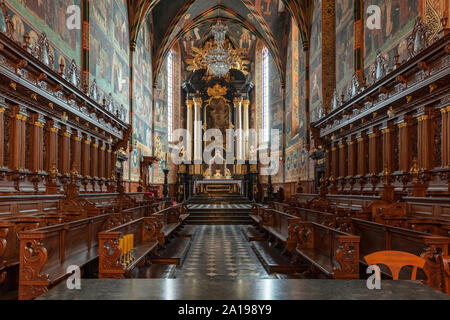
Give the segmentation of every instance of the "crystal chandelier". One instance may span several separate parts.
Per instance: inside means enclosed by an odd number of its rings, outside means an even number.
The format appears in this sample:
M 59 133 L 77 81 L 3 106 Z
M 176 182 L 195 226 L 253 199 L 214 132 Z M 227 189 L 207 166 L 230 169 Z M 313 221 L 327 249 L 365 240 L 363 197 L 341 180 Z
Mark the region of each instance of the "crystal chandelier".
M 202 63 L 206 65 L 212 73 L 214 75 L 218 77 L 223 77 L 227 74 L 234 62 L 233 58 L 230 54 L 229 50 L 225 50 L 223 46 L 225 41 L 225 36 L 228 31 L 228 27 L 220 23 L 220 20 L 212 29 L 212 33 L 214 37 L 214 42 L 216 43 L 216 47 L 210 49 L 208 55 L 205 56 Z

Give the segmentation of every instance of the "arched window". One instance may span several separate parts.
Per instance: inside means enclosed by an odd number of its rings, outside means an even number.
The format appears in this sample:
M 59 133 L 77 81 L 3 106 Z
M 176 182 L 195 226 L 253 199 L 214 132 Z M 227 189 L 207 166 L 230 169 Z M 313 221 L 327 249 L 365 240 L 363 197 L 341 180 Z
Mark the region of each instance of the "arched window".
M 262 97 L 262 123 L 261 127 L 263 131 L 262 142 L 269 142 L 269 53 L 267 48 L 264 48 L 262 52 L 262 75 L 261 79 Z
M 173 66 L 174 54 L 172 50 L 170 50 L 168 54 L 167 61 L 167 87 L 168 95 L 167 99 L 168 121 L 168 141 L 172 143 L 173 135 Z

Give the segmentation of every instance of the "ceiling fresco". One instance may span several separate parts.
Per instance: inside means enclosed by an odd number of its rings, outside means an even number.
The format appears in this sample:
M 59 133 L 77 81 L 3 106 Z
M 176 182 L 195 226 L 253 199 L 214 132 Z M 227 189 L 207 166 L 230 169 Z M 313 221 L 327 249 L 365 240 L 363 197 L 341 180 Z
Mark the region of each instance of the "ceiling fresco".
M 173 45 L 180 42 L 182 47 L 189 49 L 189 43 L 204 42 L 207 37 L 211 25 L 219 19 L 228 24 L 231 32 L 230 39 L 234 44 L 246 45 L 251 53 L 256 39 L 261 39 L 268 48 L 280 72 L 285 69 L 284 62 L 287 48 L 286 43 L 286 32 L 289 26 L 289 17 L 292 16 L 300 27 L 301 35 L 304 41 L 307 41 L 308 22 L 310 18 L 311 1 L 295 0 L 164 0 L 129 0 L 130 37 L 133 42 L 146 15 L 150 11 L 153 19 L 152 52 L 155 77 L 167 53 Z

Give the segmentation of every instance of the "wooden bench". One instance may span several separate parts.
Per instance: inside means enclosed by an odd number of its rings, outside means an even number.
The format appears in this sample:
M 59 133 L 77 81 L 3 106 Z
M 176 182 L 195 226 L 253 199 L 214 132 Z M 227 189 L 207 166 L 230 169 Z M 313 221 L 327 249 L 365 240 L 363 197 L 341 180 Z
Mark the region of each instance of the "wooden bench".
M 450 256 L 440 256 L 440 262 L 442 270 L 443 284 L 443 292 L 444 292 L 449 295 L 450 295 Z
M 161 231 L 166 239 L 167 241 L 171 237 L 175 236 L 178 230 L 183 227 L 184 224 L 189 215 L 186 206 L 183 204 L 179 204 L 173 207 L 169 207 L 149 216 L 155 216 L 159 217 L 162 227 Z
M 294 230 L 296 226 L 301 220 L 297 217 L 276 210 L 270 209 L 263 209 L 262 227 L 268 234 L 269 240 L 274 239 L 276 242 L 284 247 L 284 251 L 288 253 L 292 252 L 295 248 L 297 243 L 297 236 Z
M 40 228 L 30 231 L 23 231 L 19 233 L 20 246 L 19 287 L 19 299 L 24 300 L 32 299 L 48 291 L 48 288 L 63 280 L 68 276 L 67 268 L 72 265 L 76 265 L 82 268 L 94 260 L 98 257 L 98 233 L 104 230 L 109 215 L 107 214 L 62 224 Z
M 178 237 L 173 239 L 162 249 L 156 253 L 150 258 L 150 262 L 154 264 L 172 264 L 178 266 L 182 265 L 188 251 L 192 240 L 188 237 Z
M 307 261 L 322 273 L 331 278 L 338 279 L 359 279 L 359 248 L 360 238 L 314 222 L 301 222 L 297 224 L 298 242 L 295 252 L 301 257 Z
M 258 258 L 265 269 L 269 274 L 288 274 L 300 272 L 305 271 L 304 267 L 297 264 L 289 257 L 285 255 L 281 254 L 280 250 L 270 245 L 270 243 L 266 241 L 255 241 L 257 242 L 252 242 L 251 247 L 255 254 Z
M 159 242 L 161 238 L 159 235 L 161 232 L 157 217 L 152 216 L 150 217 L 144 217 L 100 233 L 98 234 L 99 248 L 99 278 L 123 278 L 130 277 L 133 270 L 137 267 L 143 266 L 146 262 L 147 256 L 154 252 L 162 243 Z M 133 261 L 129 264 L 125 265 L 121 263 L 120 259 L 124 250 L 119 245 L 119 239 L 129 234 L 134 234 Z
M 19 247 L 18 234 L 22 231 L 29 231 L 41 228 L 79 220 L 87 217 L 84 214 L 73 212 L 69 213 L 59 213 L 37 214 L 26 216 L 19 216 L 0 219 L 0 271 L 19 264 Z M 111 228 L 142 217 L 146 214 L 147 210 L 146 206 L 141 207 L 131 208 L 118 213 L 109 214 L 104 228 Z
M 255 203 L 253 203 L 251 208 L 251 212 L 249 216 L 254 222 L 257 226 L 261 226 L 263 213 L 263 209 L 266 207 L 261 204 Z
M 284 212 L 286 213 L 290 206 L 289 205 L 289 204 L 277 202 L 270 202 L 268 205 L 269 208 L 272 209 L 282 212 Z
M 8 257 L 9 265 L 20 262 L 19 275 L 19 299 L 32 299 L 38 294 L 46 291 L 48 287 L 54 285 L 68 276 L 65 270 L 69 264 L 78 265 L 80 268 L 98 258 L 98 241 L 97 236 L 100 231 L 107 230 L 140 218 L 146 214 L 147 208 L 145 206 L 127 209 L 122 212 L 115 212 L 72 221 L 73 216 L 69 214 L 23 217 L 0 221 L 0 233 L 6 233 L 10 236 L 6 241 L 9 246 Z M 32 264 L 29 255 L 37 255 L 43 260 L 36 264 Z M 14 237 L 19 234 L 20 245 L 14 243 Z M 22 270 L 28 270 L 25 275 Z M 15 228 L 8 229 L 11 225 Z M 54 224 L 62 221 L 62 224 Z

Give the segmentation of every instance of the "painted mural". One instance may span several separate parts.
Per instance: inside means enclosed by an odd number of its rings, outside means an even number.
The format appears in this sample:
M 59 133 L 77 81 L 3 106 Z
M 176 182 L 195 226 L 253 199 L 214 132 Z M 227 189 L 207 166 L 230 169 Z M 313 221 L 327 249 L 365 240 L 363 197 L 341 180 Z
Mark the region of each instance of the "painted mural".
M 139 32 L 136 44 L 136 49 L 133 58 L 133 74 L 134 80 L 133 103 L 133 110 L 134 114 L 133 123 L 133 136 L 135 140 L 138 151 L 139 159 L 143 156 L 147 156 L 151 155 L 153 142 L 152 139 L 152 92 L 153 82 L 152 78 L 151 35 L 151 15 L 148 15 L 144 21 Z M 130 157 L 130 180 L 134 181 L 138 181 L 139 177 L 139 161 L 132 161 L 132 157 Z
M 322 67 L 321 63 L 322 55 L 322 0 L 314 0 L 314 8 L 311 32 L 310 51 L 310 95 L 310 116 L 311 122 L 317 121 L 320 117 L 322 113 Z
M 104 93 L 100 96 L 100 100 L 103 95 L 111 93 L 115 103 L 124 106 L 128 111 L 129 105 L 129 49 L 128 20 L 126 0 L 94 0 L 90 2 L 90 54 L 89 61 L 91 78 L 95 79 L 99 88 Z
M 270 116 L 271 129 L 278 129 L 282 133 L 284 115 L 283 108 L 282 92 L 281 83 L 281 79 L 274 61 L 270 54 L 269 65 L 269 106 L 271 115 Z
M 59 71 L 59 64 L 69 65 L 71 60 L 74 58 L 79 67 L 81 63 L 81 30 L 77 29 L 69 30 L 66 24 L 66 20 L 69 16 L 67 13 L 67 8 L 72 5 L 81 6 L 81 0 L 40 1 L 34 0 L 8 0 L 6 3 L 8 12 L 11 17 L 14 24 L 14 33 L 13 37 L 17 41 L 23 42 L 23 37 L 27 32 L 30 36 L 30 45 L 33 46 L 37 41 L 41 32 L 45 32 L 50 42 L 52 52 L 54 56 L 54 69 Z
M 307 131 L 305 118 L 306 114 L 306 88 L 305 84 L 306 80 L 305 56 L 301 44 L 301 40 L 296 23 L 292 19 L 288 47 L 288 52 L 286 76 L 287 85 L 286 96 L 286 147 L 285 172 L 285 182 L 296 182 L 300 176 L 303 180 L 307 179 L 307 172 L 306 167 L 308 163 L 308 158 L 306 150 L 304 148 Z
M 351 79 L 354 72 L 354 0 L 343 0 L 339 1 L 336 1 L 336 88 L 339 93 L 343 92 L 347 92 L 347 87 Z
M 375 60 L 378 49 L 382 52 L 389 63 L 390 69 L 395 63 L 395 54 L 400 56 L 399 62 L 407 58 L 407 37 L 413 28 L 415 20 L 419 15 L 421 0 L 373 0 L 371 3 L 365 2 L 364 12 L 368 12 L 366 7 L 371 4 L 378 5 L 381 9 L 381 29 L 369 30 L 366 26 L 364 30 L 365 46 L 364 62 L 366 73 L 368 75 L 371 66 Z M 369 14 L 365 13 L 365 20 Z

